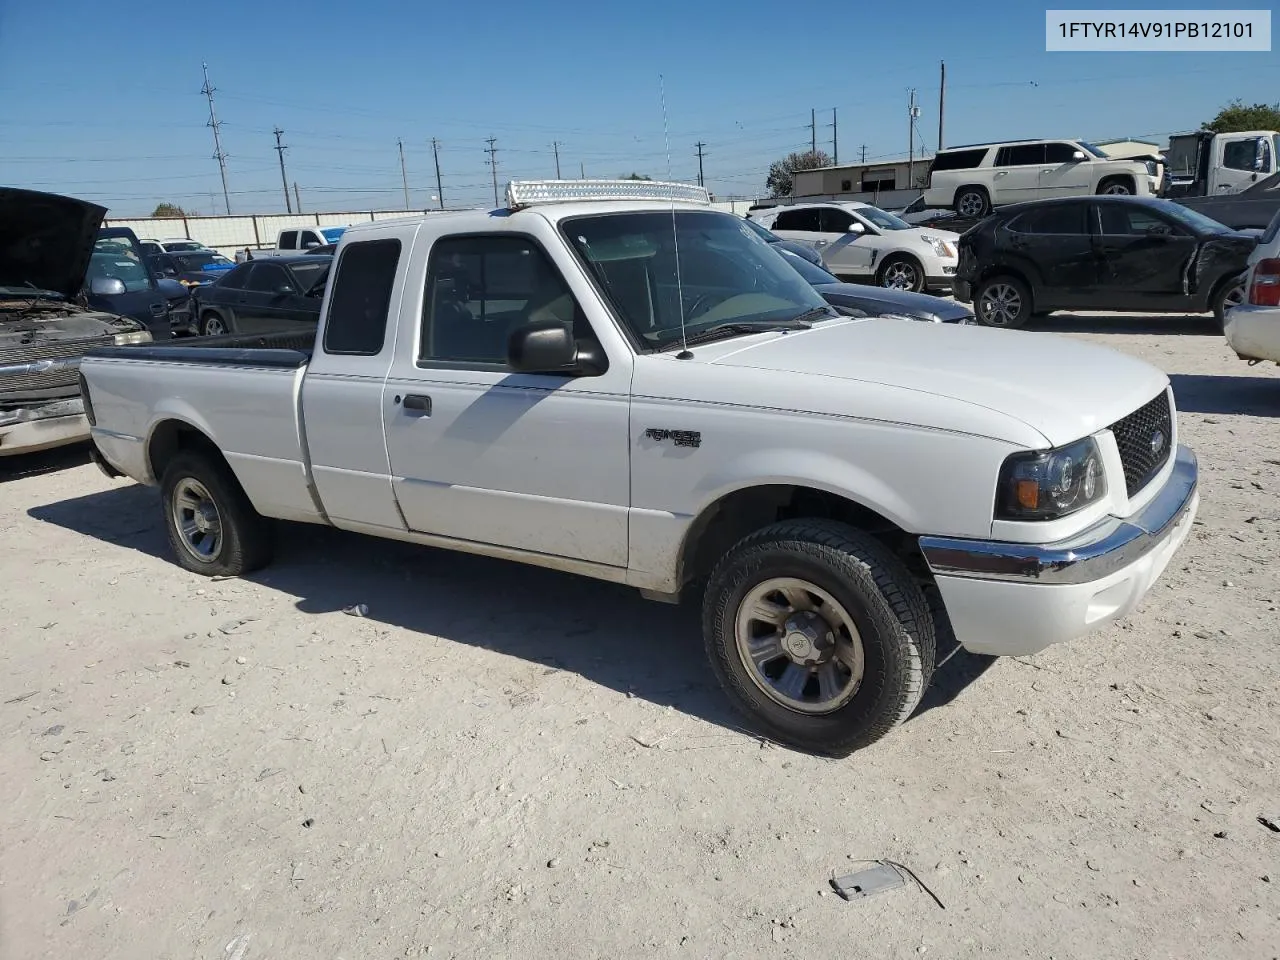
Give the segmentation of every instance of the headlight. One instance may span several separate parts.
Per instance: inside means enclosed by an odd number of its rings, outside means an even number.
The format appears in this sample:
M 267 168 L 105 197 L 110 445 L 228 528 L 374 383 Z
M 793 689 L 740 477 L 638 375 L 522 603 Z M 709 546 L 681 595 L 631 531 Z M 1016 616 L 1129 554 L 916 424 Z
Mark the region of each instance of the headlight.
M 956 258 L 956 252 L 950 243 L 940 238 L 925 235 L 922 239 L 932 248 L 936 256 L 944 258 Z
M 1001 471 L 996 503 L 996 518 L 1007 520 L 1051 520 L 1073 514 L 1106 496 L 1106 482 L 1102 461 L 1096 442 L 1090 437 L 1054 450 L 1013 454 L 1007 459 Z
M 116 334 L 113 338 L 114 345 L 133 345 L 152 342 L 152 336 L 150 332 L 145 330 Z

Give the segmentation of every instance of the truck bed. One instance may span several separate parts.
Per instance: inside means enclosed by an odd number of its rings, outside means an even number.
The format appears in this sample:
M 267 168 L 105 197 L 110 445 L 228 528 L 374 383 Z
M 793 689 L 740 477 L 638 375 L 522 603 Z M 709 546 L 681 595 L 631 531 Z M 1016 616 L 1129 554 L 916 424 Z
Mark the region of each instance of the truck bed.
M 130 468 L 123 471 L 155 484 L 160 481 L 145 459 L 152 433 L 185 424 L 202 432 L 218 446 L 256 509 L 268 517 L 315 522 L 323 519 L 309 491 L 300 407 L 303 375 L 310 358 L 310 334 L 304 349 L 258 344 L 299 340 L 298 334 L 193 338 L 188 345 L 108 347 L 91 351 L 80 368 L 88 389 L 93 437 L 109 461 Z M 146 376 L 138 376 L 138 365 L 147 366 Z

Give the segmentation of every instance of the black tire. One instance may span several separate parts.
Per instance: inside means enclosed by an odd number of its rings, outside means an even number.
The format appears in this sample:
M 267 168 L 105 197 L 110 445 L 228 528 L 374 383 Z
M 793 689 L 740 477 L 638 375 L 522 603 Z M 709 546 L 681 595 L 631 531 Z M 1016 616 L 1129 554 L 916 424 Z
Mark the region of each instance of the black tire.
M 1097 195 L 1113 195 L 1130 196 L 1136 194 L 1136 185 L 1132 177 L 1126 176 L 1115 176 L 1105 178 L 1100 182 L 1097 191 Z
M 1221 284 L 1219 288 L 1212 297 L 1211 308 L 1219 330 L 1225 332 L 1226 311 L 1229 307 L 1245 301 L 1246 295 L 1245 287 L 1247 274 L 1242 274 Z
M 214 310 L 205 310 L 200 317 L 199 329 L 201 336 L 216 336 L 234 333 L 234 329 L 230 321 Z M 211 332 L 210 327 L 220 323 L 224 329 Z
M 256 512 L 228 467 L 212 454 L 188 450 L 176 454 L 165 470 L 161 483 L 162 505 L 168 538 L 178 564 L 187 570 L 207 576 L 240 576 L 265 566 L 271 558 L 273 543 L 269 521 Z M 180 527 L 175 502 L 183 490 L 190 491 L 192 482 L 205 492 L 214 509 L 219 533 L 215 546 L 206 541 L 210 551 L 204 556 L 192 546 Z
M 923 289 L 925 282 L 924 270 L 920 262 L 909 256 L 902 254 L 895 254 L 886 258 L 881 264 L 876 273 L 876 285 L 886 288 L 906 290 L 912 292 L 919 292 Z M 893 282 L 893 278 L 901 278 L 902 285 Z
M 726 553 L 713 570 L 706 589 L 703 610 L 704 637 L 712 669 L 734 705 L 779 742 L 819 754 L 843 756 L 878 741 L 907 718 L 919 703 L 933 673 L 936 645 L 933 622 L 925 596 L 903 564 L 880 542 L 851 526 L 828 520 L 796 520 L 776 523 L 746 537 Z M 862 655 L 862 674 L 849 699 L 827 712 L 805 712 L 786 706 L 765 691 L 754 667 L 748 667 L 738 645 L 737 627 L 740 610 L 753 592 L 777 578 L 800 580 L 827 593 L 846 611 L 856 628 Z
M 985 188 L 978 186 L 965 186 L 956 191 L 953 202 L 953 208 L 959 216 L 976 221 L 988 215 L 991 211 L 990 195 Z
M 1024 327 L 1034 314 L 1031 292 L 1023 280 L 1009 275 L 997 275 L 981 281 L 974 291 L 973 306 L 978 322 L 983 325 L 1011 329 Z M 1006 309 L 1002 311 L 996 308 L 999 303 L 1006 304 Z M 1009 312 L 1015 301 L 1018 306 L 1017 311 Z

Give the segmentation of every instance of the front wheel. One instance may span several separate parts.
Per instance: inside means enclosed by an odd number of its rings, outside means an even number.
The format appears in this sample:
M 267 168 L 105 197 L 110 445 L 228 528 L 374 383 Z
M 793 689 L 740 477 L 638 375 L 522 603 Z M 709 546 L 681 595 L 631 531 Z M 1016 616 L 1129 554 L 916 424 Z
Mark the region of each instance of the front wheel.
M 230 324 L 216 311 L 208 310 L 203 313 L 200 323 L 200 333 L 205 336 L 221 336 L 231 332 Z
M 1098 194 L 1103 195 L 1127 196 L 1135 194 L 1134 184 L 1129 178 L 1123 177 L 1103 179 L 1098 188 Z
M 978 287 L 974 297 L 975 313 L 980 323 L 989 326 L 1014 329 L 1024 326 L 1032 315 L 1032 298 L 1029 290 L 1023 282 L 1012 276 L 998 276 L 983 281 Z
M 924 287 L 924 272 L 920 264 L 912 258 L 896 254 L 886 259 L 877 271 L 876 282 L 880 287 L 918 292 Z
M 955 195 L 953 208 L 958 215 L 967 219 L 979 219 L 987 215 L 991 209 L 990 195 L 982 187 L 964 187 Z
M 722 558 L 709 580 L 704 601 L 704 636 L 712 668 L 734 705 L 781 742 L 816 753 L 843 756 L 879 740 L 908 717 L 920 701 L 933 669 L 936 645 L 933 622 L 924 594 L 901 562 L 875 538 L 844 524 L 821 519 L 779 522 L 746 537 Z
M 264 566 L 270 559 L 272 544 L 269 522 L 256 512 L 228 467 L 212 454 L 196 451 L 184 451 L 175 456 L 164 471 L 161 488 L 167 534 L 178 563 L 187 570 L 208 576 L 239 576 Z

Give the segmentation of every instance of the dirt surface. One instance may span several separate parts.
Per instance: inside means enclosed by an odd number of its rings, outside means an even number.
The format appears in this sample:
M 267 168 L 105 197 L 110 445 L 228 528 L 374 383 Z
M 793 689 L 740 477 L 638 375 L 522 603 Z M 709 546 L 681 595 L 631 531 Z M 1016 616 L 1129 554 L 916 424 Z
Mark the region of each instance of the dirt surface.
M 1237 361 L 1202 321 L 1052 317 L 1049 326 L 1147 358 L 1173 375 L 1183 437 L 1201 456 L 1203 508 L 1193 535 L 1138 614 L 1091 637 L 1023 661 L 954 656 L 939 673 L 920 711 L 885 742 L 842 761 L 821 760 L 760 742 L 728 710 L 703 661 L 696 612 L 647 603 L 627 589 L 526 568 L 309 528 L 284 529 L 276 564 L 249 581 L 201 580 L 169 562 L 155 492 L 103 476 L 76 450 L 0 465 L 4 639 L 0 652 L 0 958 L 38 958 L 753 957 L 1266 958 L 1280 954 L 1280 837 L 1257 818 L 1280 818 L 1280 690 L 1276 668 L 1280 574 L 1280 371 Z M 908 866 L 938 900 L 914 885 L 848 904 L 829 892 L 828 879 L 882 858 Z M 341 610 L 367 603 L 365 619 Z

